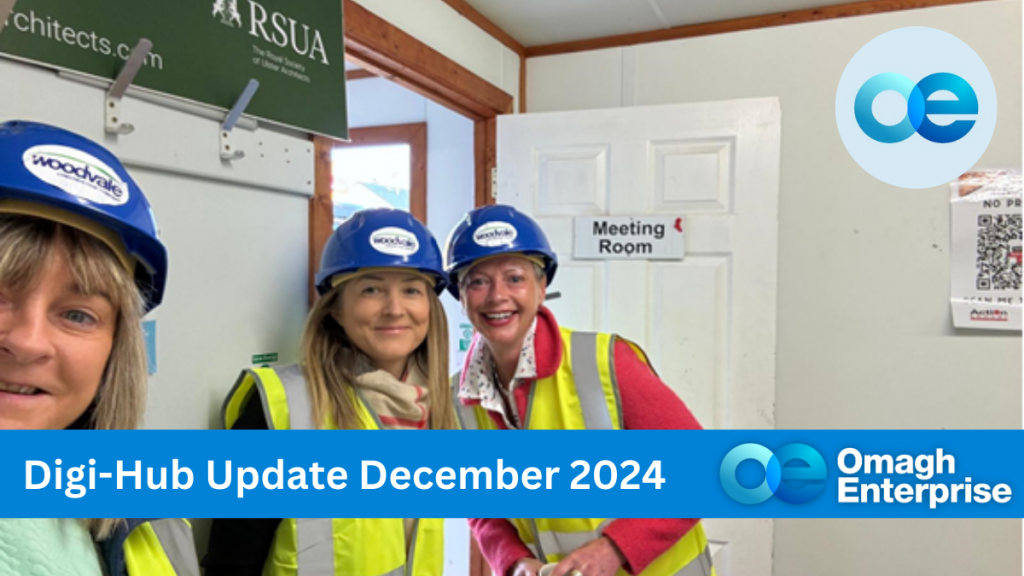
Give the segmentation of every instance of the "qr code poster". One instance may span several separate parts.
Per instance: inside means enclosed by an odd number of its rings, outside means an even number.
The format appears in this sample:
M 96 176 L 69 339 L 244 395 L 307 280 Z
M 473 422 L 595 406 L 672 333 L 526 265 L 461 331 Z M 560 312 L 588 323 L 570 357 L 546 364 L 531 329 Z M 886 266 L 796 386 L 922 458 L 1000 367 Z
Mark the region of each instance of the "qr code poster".
M 952 184 L 951 205 L 951 302 L 954 327 L 1000 330 L 1022 330 L 1022 239 L 1021 174 L 1011 171 L 969 172 Z

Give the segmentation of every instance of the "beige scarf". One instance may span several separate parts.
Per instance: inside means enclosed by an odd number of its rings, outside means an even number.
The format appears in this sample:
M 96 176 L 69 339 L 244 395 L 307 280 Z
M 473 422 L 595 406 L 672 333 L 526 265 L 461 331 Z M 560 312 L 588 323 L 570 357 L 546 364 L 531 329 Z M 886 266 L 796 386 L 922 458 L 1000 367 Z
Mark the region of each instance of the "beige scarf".
M 420 371 L 415 362 L 410 360 L 404 381 L 397 379 L 386 371 L 377 369 L 364 357 L 360 356 L 357 365 L 356 385 L 370 407 L 377 414 L 383 429 L 394 430 L 429 430 L 429 402 L 426 376 Z M 403 518 L 403 525 L 405 533 L 406 553 L 409 553 L 409 545 L 413 540 L 414 518 Z
M 414 361 L 410 360 L 404 380 L 399 380 L 386 371 L 374 368 L 366 358 L 360 358 L 357 367 L 356 385 L 370 407 L 380 420 L 383 429 L 398 430 L 429 430 L 429 401 L 426 377 Z

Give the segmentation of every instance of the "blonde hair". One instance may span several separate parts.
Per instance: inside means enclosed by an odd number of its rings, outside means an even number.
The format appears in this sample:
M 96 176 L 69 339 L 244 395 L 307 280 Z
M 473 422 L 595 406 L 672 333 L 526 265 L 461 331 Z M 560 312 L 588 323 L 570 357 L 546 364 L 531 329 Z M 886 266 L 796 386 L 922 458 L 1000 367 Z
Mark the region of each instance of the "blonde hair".
M 361 427 L 353 393 L 356 373 L 355 366 L 360 353 L 331 314 L 340 305 L 341 295 L 347 283 L 342 283 L 317 300 L 307 319 L 302 341 L 302 366 L 312 400 L 312 408 L 318 427 L 323 427 L 330 417 L 339 429 L 352 429 Z M 425 341 L 412 353 L 412 360 L 427 377 L 428 396 L 430 400 L 429 429 L 458 429 L 448 377 L 448 335 L 445 311 L 436 293 L 428 287 L 429 311 L 429 325 Z
M 31 289 L 49 260 L 59 254 L 65 255 L 76 288 L 86 295 L 101 295 L 107 298 L 118 313 L 112 347 L 96 396 L 90 406 L 69 428 L 104 430 L 134 429 L 139 426 L 145 406 L 145 394 L 148 381 L 144 339 L 141 324 L 143 301 L 134 281 L 113 251 L 103 242 L 89 234 L 49 220 L 19 215 L 0 214 L 0 285 L 18 292 Z M 121 521 L 117 519 L 83 519 L 84 523 L 98 540 L 108 537 Z

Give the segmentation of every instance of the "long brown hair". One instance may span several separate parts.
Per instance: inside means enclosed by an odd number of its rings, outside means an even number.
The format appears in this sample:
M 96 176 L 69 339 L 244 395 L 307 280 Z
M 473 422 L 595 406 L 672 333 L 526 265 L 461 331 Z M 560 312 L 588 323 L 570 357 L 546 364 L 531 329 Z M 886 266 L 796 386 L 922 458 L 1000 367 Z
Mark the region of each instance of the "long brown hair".
M 66 256 L 72 277 L 78 288 L 84 295 L 101 295 L 107 298 L 118 312 L 112 347 L 96 396 L 87 411 L 70 427 L 101 430 L 135 429 L 139 426 L 145 407 L 145 398 L 148 379 L 144 339 L 141 323 L 144 303 L 133 279 L 112 250 L 104 243 L 91 235 L 52 221 L 28 216 L 0 214 L 0 284 L 17 292 L 30 289 L 52 257 L 61 252 Z M 108 537 L 118 523 L 118 519 L 84 519 L 84 523 L 98 540 Z
M 341 294 L 348 282 L 334 288 L 318 300 L 308 316 L 302 341 L 302 366 L 311 396 L 313 414 L 318 427 L 323 427 L 329 416 L 340 429 L 361 428 L 360 421 L 352 393 L 359 352 L 331 314 L 340 306 Z M 448 375 L 448 331 L 445 311 L 438 297 L 432 289 L 428 289 L 429 309 L 429 325 L 425 341 L 413 352 L 412 360 L 427 377 L 428 396 L 430 400 L 429 429 L 457 429 L 458 425 L 452 401 Z

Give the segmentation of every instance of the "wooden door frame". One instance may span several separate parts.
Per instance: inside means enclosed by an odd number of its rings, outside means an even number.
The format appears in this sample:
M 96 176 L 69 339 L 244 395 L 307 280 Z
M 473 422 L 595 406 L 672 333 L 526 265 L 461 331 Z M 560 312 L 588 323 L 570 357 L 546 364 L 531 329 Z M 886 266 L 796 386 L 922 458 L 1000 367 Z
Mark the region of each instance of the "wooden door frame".
M 373 73 L 409 89 L 473 120 L 474 128 L 475 206 L 494 203 L 491 193 L 491 174 L 496 165 L 496 116 L 513 112 L 513 97 L 484 79 L 351 0 L 343 0 L 346 59 Z M 331 152 L 337 141 L 321 136 L 314 136 L 315 166 L 315 193 L 309 208 L 309 239 L 310 307 L 315 299 L 312 278 L 318 266 L 323 246 L 333 229 L 333 203 L 331 197 Z
M 491 169 L 495 167 L 496 151 L 495 119 L 498 115 L 513 113 L 513 97 L 484 79 L 374 14 L 352 0 L 344 0 L 344 17 L 346 58 L 364 68 L 401 85 L 473 120 L 475 124 L 476 205 L 494 203 L 490 196 Z

